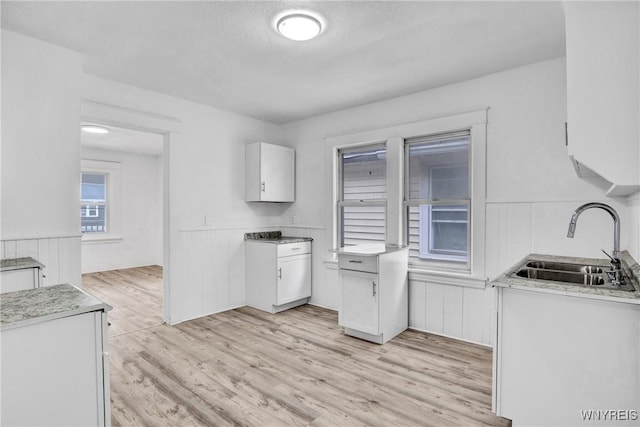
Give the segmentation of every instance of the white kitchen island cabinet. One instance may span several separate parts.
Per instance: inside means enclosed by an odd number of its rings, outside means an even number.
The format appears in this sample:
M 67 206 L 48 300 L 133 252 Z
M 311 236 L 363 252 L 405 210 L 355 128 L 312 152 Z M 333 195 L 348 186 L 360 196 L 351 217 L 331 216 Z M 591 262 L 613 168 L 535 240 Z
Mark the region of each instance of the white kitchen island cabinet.
M 245 145 L 245 200 L 249 202 L 295 202 L 295 152 L 292 148 L 259 142 Z
M 2 383 L 0 424 L 4 426 L 107 426 L 111 425 L 107 341 L 107 312 L 111 307 L 70 285 L 63 284 L 29 290 L 0 294 L 1 312 L 1 343 Z
M 246 272 L 245 276 L 246 288 L 246 305 L 271 313 L 275 313 L 307 303 L 311 296 L 311 239 L 305 238 L 292 238 L 278 236 L 277 238 L 249 239 L 245 241 L 245 252 Z
M 404 248 L 388 248 L 383 245 L 363 246 L 344 248 L 338 253 L 338 259 L 341 295 L 342 296 L 339 311 L 339 325 L 345 327 L 345 334 L 377 343 L 381 345 L 408 328 L 408 300 L 407 277 L 408 249 Z

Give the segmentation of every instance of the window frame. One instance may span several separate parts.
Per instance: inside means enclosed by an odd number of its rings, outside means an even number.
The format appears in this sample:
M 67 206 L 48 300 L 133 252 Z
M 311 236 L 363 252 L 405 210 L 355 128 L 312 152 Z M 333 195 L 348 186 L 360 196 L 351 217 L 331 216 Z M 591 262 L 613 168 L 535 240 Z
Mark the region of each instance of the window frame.
M 82 182 L 82 174 L 102 174 L 106 176 L 106 192 L 105 196 L 106 202 L 106 215 L 105 222 L 106 232 L 81 232 L 83 243 L 114 241 L 122 240 L 121 234 L 121 220 L 120 201 L 121 193 L 120 189 L 121 181 L 121 163 L 117 162 L 86 159 L 81 159 L 80 186 Z M 80 203 L 82 207 L 83 201 L 82 196 L 80 193 Z M 94 203 L 97 205 L 103 204 L 101 203 Z M 78 220 L 81 221 L 80 215 Z
M 421 119 L 415 121 L 324 137 L 324 141 L 327 157 L 326 180 L 334 183 L 326 194 L 327 206 L 331 206 L 332 215 L 327 215 L 325 230 L 326 242 L 332 242 L 332 255 L 327 265 L 335 263 L 336 258 L 335 254 L 339 248 L 337 236 L 338 216 L 335 208 L 338 198 L 337 172 L 338 168 L 336 150 L 386 141 L 387 153 L 387 184 L 386 233 L 385 244 L 390 245 L 406 245 L 407 233 L 406 208 L 404 204 L 405 168 L 404 140 L 419 136 L 441 134 L 468 129 L 471 134 L 469 149 L 471 161 L 469 172 L 471 207 L 469 214 L 470 228 L 469 261 L 466 269 L 453 269 L 448 265 L 439 265 L 435 263 L 423 266 L 409 266 L 409 280 L 445 280 L 458 285 L 479 288 L 486 287 L 485 264 L 485 243 L 486 177 L 486 135 L 488 108 L 484 108 Z
M 470 271 L 472 240 L 471 234 L 472 226 L 472 217 L 471 213 L 473 201 L 472 193 L 473 179 L 471 172 L 473 167 L 472 138 L 471 128 L 465 128 L 425 135 L 409 137 L 404 139 L 404 157 L 405 171 L 403 189 L 404 199 L 403 203 L 405 219 L 405 242 L 409 246 L 410 232 L 410 226 L 409 222 L 410 210 L 412 206 L 417 207 L 421 216 L 421 206 L 428 206 L 429 239 L 428 245 L 430 258 L 413 263 L 409 259 L 409 266 L 415 268 L 430 268 L 459 271 Z M 439 199 L 433 197 L 433 181 L 432 177 L 433 169 L 445 169 L 459 166 L 463 163 L 453 164 L 449 166 L 443 165 L 436 165 L 428 167 L 429 181 L 429 194 L 432 198 L 410 198 L 410 149 L 411 145 L 434 141 L 458 138 L 466 136 L 469 140 L 467 151 L 467 193 L 468 199 Z M 467 209 L 467 247 L 466 256 L 462 257 L 451 252 L 439 251 L 432 251 L 433 230 L 432 208 L 436 206 L 451 206 L 454 205 L 465 205 Z M 422 230 L 420 230 L 420 244 L 422 244 Z

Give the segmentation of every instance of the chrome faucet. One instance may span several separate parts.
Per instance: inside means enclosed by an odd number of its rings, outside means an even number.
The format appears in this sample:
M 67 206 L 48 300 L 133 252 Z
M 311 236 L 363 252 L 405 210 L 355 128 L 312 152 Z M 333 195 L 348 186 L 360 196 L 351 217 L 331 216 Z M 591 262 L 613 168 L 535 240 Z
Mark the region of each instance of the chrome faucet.
M 593 208 L 599 208 L 608 212 L 614 220 L 614 245 L 612 254 L 610 255 L 603 251 L 611 260 L 612 271 L 607 272 L 612 279 L 612 283 L 615 287 L 621 285 L 621 278 L 620 243 L 620 219 L 618 213 L 611 207 L 603 203 L 594 202 L 590 203 L 587 203 L 577 208 L 574 212 L 571 218 L 567 234 L 567 237 L 573 238 L 574 236 L 578 217 L 586 210 Z

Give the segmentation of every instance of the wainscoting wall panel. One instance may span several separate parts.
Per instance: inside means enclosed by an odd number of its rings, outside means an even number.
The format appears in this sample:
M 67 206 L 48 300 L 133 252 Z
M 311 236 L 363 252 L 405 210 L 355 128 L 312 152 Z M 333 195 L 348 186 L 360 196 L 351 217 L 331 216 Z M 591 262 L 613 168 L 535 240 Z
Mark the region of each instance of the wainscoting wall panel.
M 81 236 L 77 236 L 42 238 L 35 239 L 5 240 L 0 241 L 0 254 L 2 259 L 11 258 L 32 257 L 45 266 L 42 271 L 41 286 L 48 286 L 63 283 L 69 283 L 79 287 L 82 287 L 81 278 L 80 253 L 81 247 Z

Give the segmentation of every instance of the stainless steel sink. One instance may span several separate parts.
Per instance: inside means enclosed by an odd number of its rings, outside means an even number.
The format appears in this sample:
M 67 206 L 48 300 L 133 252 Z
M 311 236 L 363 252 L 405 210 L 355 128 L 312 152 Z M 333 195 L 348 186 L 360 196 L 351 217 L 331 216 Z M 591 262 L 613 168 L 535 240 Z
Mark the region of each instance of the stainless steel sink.
M 569 263 L 533 260 L 528 260 L 510 274 L 513 277 L 518 277 L 528 279 L 554 282 L 571 285 L 613 289 L 625 291 L 635 291 L 631 278 L 623 271 L 621 285 L 614 285 L 607 273 L 608 268 L 606 266 Z
M 577 272 L 587 274 L 599 274 L 604 272 L 604 268 L 602 266 L 586 265 L 567 263 L 555 262 L 535 261 L 531 261 L 526 264 L 526 267 L 537 269 L 560 271 Z

